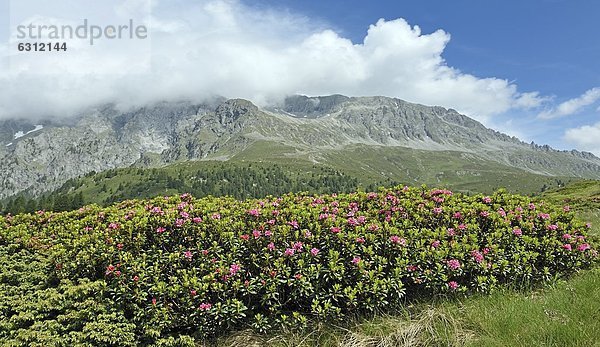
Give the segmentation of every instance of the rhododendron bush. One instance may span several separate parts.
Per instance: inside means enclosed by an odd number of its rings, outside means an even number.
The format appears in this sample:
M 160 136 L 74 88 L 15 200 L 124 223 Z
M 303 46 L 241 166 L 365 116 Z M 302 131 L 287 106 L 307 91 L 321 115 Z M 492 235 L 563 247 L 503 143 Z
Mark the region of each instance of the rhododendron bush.
M 457 294 L 489 291 L 503 284 L 550 280 L 588 266 L 597 259 L 597 252 L 585 235 L 588 225 L 576 220 L 568 208 L 552 206 L 500 191 L 491 196 L 467 196 L 444 190 L 399 187 L 378 192 L 314 196 L 294 194 L 257 200 L 238 201 L 230 198 L 195 199 L 189 195 L 161 197 L 146 201 L 126 201 L 108 208 L 90 206 L 67 213 L 39 212 L 35 214 L 0 217 L 2 256 L 4 266 L 11 266 L 10 272 L 2 275 L 2 290 L 0 338 L 18 340 L 24 331 L 55 330 L 43 338 L 63 338 L 99 345 L 176 341 L 165 337 L 178 335 L 180 344 L 234 329 L 251 327 L 262 332 L 283 326 L 301 327 L 314 320 L 331 320 L 393 308 L 412 298 L 438 294 Z M 39 309 L 28 316 L 29 304 L 11 308 L 7 302 L 16 289 L 32 294 L 41 290 L 53 299 L 46 299 L 47 310 Z M 10 265 L 18 260 L 34 266 L 33 259 L 41 259 L 37 279 L 16 279 L 26 267 Z

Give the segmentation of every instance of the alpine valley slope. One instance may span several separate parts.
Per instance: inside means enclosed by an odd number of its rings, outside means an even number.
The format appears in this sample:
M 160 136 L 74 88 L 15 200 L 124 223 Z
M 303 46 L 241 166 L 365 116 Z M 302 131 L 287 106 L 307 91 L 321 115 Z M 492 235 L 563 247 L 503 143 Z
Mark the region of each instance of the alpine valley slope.
M 110 104 L 95 108 L 76 117 L 60 121 L 31 123 L 16 120 L 0 122 L 0 199 L 21 193 L 33 196 L 56 189 L 69 179 L 114 168 L 131 167 L 157 167 L 195 160 L 298 162 L 316 163 L 342 169 L 356 175 L 428 183 L 434 179 L 441 183 L 449 175 L 466 184 L 470 175 L 485 178 L 485 172 L 507 172 L 506 181 L 513 175 L 522 174 L 526 177 L 571 177 L 600 179 L 600 159 L 590 153 L 575 151 L 558 151 L 546 146 L 525 143 L 517 139 L 487 128 L 478 122 L 451 109 L 425 106 L 385 97 L 349 97 L 334 95 L 321 97 L 291 96 L 280 105 L 260 108 L 246 100 L 216 98 L 201 104 L 187 102 L 161 103 L 122 113 Z M 19 136 L 12 134 L 20 126 Z

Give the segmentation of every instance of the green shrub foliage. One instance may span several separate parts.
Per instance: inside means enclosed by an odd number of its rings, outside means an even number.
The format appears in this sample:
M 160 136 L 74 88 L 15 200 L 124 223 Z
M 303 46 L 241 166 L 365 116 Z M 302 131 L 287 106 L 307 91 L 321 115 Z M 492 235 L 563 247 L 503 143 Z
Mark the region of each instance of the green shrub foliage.
M 398 187 L 373 193 L 319 195 L 297 194 L 242 201 L 231 198 L 194 198 L 187 194 L 142 201 L 129 200 L 106 208 L 91 205 L 72 212 L 54 213 L 46 212 L 0 217 L 0 341 L 4 345 L 60 346 L 79 345 L 100 346 L 153 344 L 165 346 L 194 345 L 194 341 L 249 327 L 262 332 L 285 326 L 300 328 L 315 320 L 335 320 L 357 314 L 367 314 L 392 308 L 414 297 L 491 291 L 501 285 L 546 281 L 591 265 L 597 258 L 597 252 L 586 237 L 587 225 L 576 220 L 567 207 L 556 207 L 500 191 L 491 196 L 466 196 L 445 190 Z

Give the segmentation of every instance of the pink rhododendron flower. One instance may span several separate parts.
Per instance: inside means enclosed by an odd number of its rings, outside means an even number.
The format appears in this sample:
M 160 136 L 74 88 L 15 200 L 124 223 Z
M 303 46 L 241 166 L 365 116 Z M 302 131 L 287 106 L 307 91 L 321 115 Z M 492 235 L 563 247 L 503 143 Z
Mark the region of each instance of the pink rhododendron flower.
M 248 234 L 243 234 L 239 236 L 241 237 L 240 238 L 245 241 L 248 241 L 250 237 Z
M 307 229 L 304 233 L 304 237 L 306 238 L 310 238 L 312 235 L 313 234 L 309 231 Z
M 116 245 L 117 249 L 122 250 L 124 246 L 122 243 L 120 243 Z
M 332 233 L 338 233 L 342 230 L 338 227 L 331 227 L 330 229 Z
M 249 214 L 249 215 L 258 217 L 260 214 L 260 212 L 256 209 L 252 209 L 246 212 Z
M 221 215 L 218 213 L 213 213 L 211 216 L 211 218 L 215 220 L 219 220 L 221 219 Z
M 298 229 L 299 225 L 297 221 L 296 220 L 292 220 L 294 221 L 288 222 L 288 225 L 292 226 L 294 229 Z
M 230 267 L 230 273 L 231 275 L 235 275 L 241 268 L 238 264 L 232 264 Z
M 176 227 L 182 227 L 185 222 L 185 220 L 181 219 L 176 219 L 175 223 Z
M 258 230 L 254 229 L 253 231 L 253 235 L 255 239 L 256 239 L 260 238 L 261 234 L 262 233 Z
M 554 231 L 558 229 L 558 226 L 554 224 L 550 225 L 548 225 L 547 228 L 547 230 Z
M 517 228 L 513 230 L 513 234 L 517 236 L 522 236 L 522 230 L 519 228 Z
M 536 207 L 534 203 L 529 203 L 529 209 L 531 210 L 535 210 Z
M 368 230 L 371 231 L 377 231 L 379 228 L 379 226 L 375 224 L 371 224 L 370 226 L 369 224 Z
M 303 248 L 303 243 L 301 242 L 295 242 L 293 245 L 294 250 L 299 251 L 301 251 Z
M 310 252 L 313 256 L 317 256 L 319 254 L 320 250 L 316 248 L 312 248 L 310 251 Z
M 453 218 L 457 219 L 461 219 L 462 217 L 461 213 L 460 212 L 456 212 L 453 214 Z
M 191 291 L 190 289 L 190 294 L 191 296 L 195 296 L 197 295 L 197 291 L 193 289 Z
M 206 249 L 204 250 L 203 250 L 200 252 L 204 255 L 208 255 L 209 251 Z
M 484 248 L 483 250 L 483 254 L 486 255 L 490 252 L 490 249 L 488 248 Z
M 482 201 L 487 204 L 491 203 L 492 201 L 493 200 L 489 197 L 487 196 L 483 198 Z
M 156 230 L 156 232 L 160 234 L 161 233 L 165 232 L 166 230 L 166 228 L 162 227 L 158 227 Z
M 588 228 L 588 229 L 592 227 L 592 224 L 588 222 L 587 224 L 586 222 L 586 228 Z
M 413 265 L 407 265 L 407 270 L 411 272 L 413 272 L 417 270 L 418 268 L 417 266 Z
M 459 286 L 457 282 L 455 281 L 451 281 L 447 283 L 449 284 L 448 285 L 450 289 L 454 290 L 458 288 Z
M 194 257 L 193 256 L 192 252 L 188 250 L 189 251 L 186 251 L 183 253 L 185 258 L 189 260 L 190 260 Z
M 153 207 L 151 211 L 151 213 L 161 215 L 161 216 L 164 215 L 164 211 L 162 211 L 160 207 Z
M 567 233 L 566 233 L 562 235 L 562 238 L 566 240 L 571 239 L 571 235 Z
M 351 262 L 356 265 L 359 263 L 360 263 L 361 259 L 361 258 L 357 256 L 353 258 Z
M 266 237 L 268 237 L 272 236 L 272 232 L 270 230 L 266 230 L 264 233 L 265 238 Z
M 199 310 L 201 310 L 205 311 L 211 309 L 212 305 L 209 303 L 203 303 L 199 305 Z
M 269 250 L 273 251 L 275 248 L 275 246 L 273 242 L 272 242 L 268 244 L 267 247 Z
M 550 215 L 546 213 L 538 213 L 538 217 L 544 220 L 546 220 L 550 218 Z
M 295 254 L 295 250 L 292 248 L 287 248 L 284 253 L 284 255 L 289 256 L 293 256 Z
M 570 244 L 564 244 L 562 247 L 562 248 L 567 250 L 570 251 L 572 250 L 572 248 Z
M 589 244 L 585 243 L 578 246 L 578 251 L 582 252 L 587 250 L 591 248 Z
M 444 202 L 445 199 L 441 197 L 435 196 L 431 199 L 435 202 L 440 204 Z
M 139 277 L 136 275 L 131 279 L 135 282 L 138 282 L 139 281 Z
M 489 212 L 485 211 L 481 211 L 479 215 L 482 217 L 487 218 L 489 216 Z
M 203 221 L 202 218 L 198 217 L 193 217 L 195 218 L 192 218 L 193 223 L 198 224 L 202 222 Z
M 359 224 L 358 220 L 357 220 L 353 218 L 349 218 L 347 222 L 350 226 L 355 226 L 359 225 Z
M 451 259 L 447 261 L 447 266 L 452 270 L 456 270 L 460 268 L 461 266 L 460 261 L 456 259 Z
M 435 208 L 433 208 L 433 213 L 436 214 L 441 214 L 443 210 L 441 209 L 443 208 L 437 207 Z
M 302 275 L 298 273 L 299 274 L 295 274 L 294 277 L 296 280 L 300 280 L 302 277 Z
M 156 298 L 153 298 L 151 299 L 152 305 L 156 305 L 157 301 Z
M 447 231 L 447 235 L 450 236 L 454 236 L 455 234 L 455 229 L 453 228 L 448 228 Z
M 458 224 L 458 229 L 463 230 L 465 230 L 467 228 L 465 224 L 460 224 L 459 226 Z
M 180 214 L 181 217 L 185 219 L 188 219 L 189 217 L 189 213 L 185 212 L 186 211 L 181 211 Z
M 434 240 L 431 244 L 432 247 L 435 248 L 439 247 L 440 245 L 440 241 L 438 240 Z
M 120 226 L 119 224 L 115 223 L 110 223 L 108 227 L 110 229 L 115 230 L 119 228 Z
M 472 252 L 471 250 L 471 255 L 473 258 L 477 263 L 481 263 L 484 259 L 484 256 L 478 251 L 477 250 L 473 250 Z
M 390 237 L 390 241 L 395 244 L 399 244 L 403 246 L 407 245 L 406 244 L 406 239 L 398 237 L 399 236 L 394 235 Z
M 365 239 L 362 237 L 357 237 L 355 241 L 360 244 L 361 244 L 365 243 Z

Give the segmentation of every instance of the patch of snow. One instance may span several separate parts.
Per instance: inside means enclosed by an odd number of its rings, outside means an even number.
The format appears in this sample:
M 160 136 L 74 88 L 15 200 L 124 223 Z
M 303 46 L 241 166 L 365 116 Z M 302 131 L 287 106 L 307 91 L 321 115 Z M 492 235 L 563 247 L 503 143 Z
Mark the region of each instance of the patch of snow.
M 12 142 L 5 145 L 7 147 L 12 145 L 13 143 Z
M 27 132 L 25 135 L 38 131 L 43 129 L 43 125 L 36 125 L 34 129 Z
M 25 136 L 32 133 L 43 129 L 43 125 L 36 125 L 34 129 L 26 132 L 26 133 L 22 131 L 19 131 L 14 134 L 14 138 L 15 140 Z

